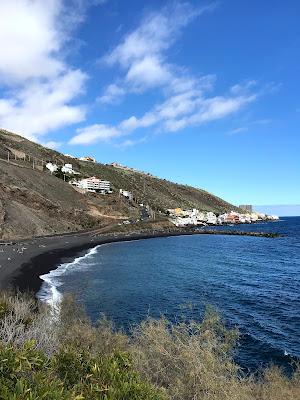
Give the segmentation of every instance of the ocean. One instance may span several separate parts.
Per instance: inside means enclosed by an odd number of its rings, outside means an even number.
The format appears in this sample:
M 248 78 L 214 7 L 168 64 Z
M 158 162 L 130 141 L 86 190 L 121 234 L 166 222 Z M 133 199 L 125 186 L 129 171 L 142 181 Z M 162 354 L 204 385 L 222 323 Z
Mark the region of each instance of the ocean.
M 200 320 L 207 305 L 215 307 L 220 313 L 228 326 L 237 326 L 242 334 L 236 354 L 236 360 L 244 369 L 253 370 L 271 363 L 288 368 L 292 361 L 300 358 L 300 217 L 286 217 L 277 222 L 221 228 L 282 233 L 284 236 L 275 239 L 256 237 L 209 235 L 169 237 L 117 243 L 98 246 L 81 255 L 72 262 L 63 264 L 53 271 L 43 276 L 44 283 L 38 294 L 39 299 L 57 305 L 64 293 L 74 293 L 79 303 L 83 304 L 89 316 L 96 322 L 102 312 L 118 326 L 126 330 L 148 317 L 157 317 L 163 315 L 173 321 L 183 317 Z

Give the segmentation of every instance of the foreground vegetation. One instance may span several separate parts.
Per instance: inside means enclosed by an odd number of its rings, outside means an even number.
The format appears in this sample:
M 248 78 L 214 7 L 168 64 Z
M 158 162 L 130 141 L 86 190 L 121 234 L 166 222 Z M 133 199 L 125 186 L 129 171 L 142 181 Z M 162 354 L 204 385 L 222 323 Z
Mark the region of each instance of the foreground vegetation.
M 277 368 L 273 367 L 257 375 L 244 376 L 232 359 L 233 350 L 239 334 L 236 330 L 226 330 L 216 312 L 209 310 L 201 323 L 192 322 L 180 322 L 174 325 L 162 318 L 158 320 L 148 319 L 134 329 L 130 337 L 113 329 L 112 325 L 105 318 L 101 318 L 96 326 L 92 325 L 82 310 L 69 298 L 64 299 L 59 317 L 53 315 L 48 306 L 37 303 L 31 296 L 2 294 L 0 296 L 0 399 L 6 400 L 69 399 L 77 400 L 110 399 L 145 399 L 158 400 L 162 399 L 265 400 L 275 400 L 300 399 L 300 369 L 289 379 Z

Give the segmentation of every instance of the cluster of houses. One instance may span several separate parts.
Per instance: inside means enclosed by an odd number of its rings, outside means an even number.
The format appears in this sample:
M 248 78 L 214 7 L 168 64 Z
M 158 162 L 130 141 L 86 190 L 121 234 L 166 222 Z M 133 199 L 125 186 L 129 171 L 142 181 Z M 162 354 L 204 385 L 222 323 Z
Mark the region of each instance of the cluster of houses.
M 67 163 L 60 167 L 56 164 L 51 162 L 46 163 L 46 167 L 51 173 L 51 174 L 56 172 L 60 169 L 64 173 L 73 176 L 69 183 L 74 187 L 79 189 L 85 192 L 91 192 L 103 194 L 112 193 L 110 181 L 100 179 L 94 176 L 82 179 L 77 179 L 79 178 L 75 176 L 81 174 L 74 170 L 72 164 Z M 119 190 L 120 196 L 124 196 L 126 198 L 131 201 L 133 200 L 133 193 L 127 190 L 121 189 Z
M 66 157 L 74 159 L 81 161 L 92 162 L 96 163 L 96 159 L 94 157 L 90 156 L 80 157 L 76 157 L 72 155 L 68 154 L 64 154 Z
M 120 189 L 119 193 L 126 198 L 131 201 L 133 200 L 133 196 L 132 192 L 126 190 Z
M 103 194 L 112 193 L 111 189 L 111 185 L 109 181 L 100 179 L 95 177 L 91 177 L 83 179 L 76 179 L 75 176 L 81 174 L 74 170 L 72 164 L 66 163 L 61 168 L 62 173 L 70 175 L 75 177 L 69 182 L 72 186 L 80 189 L 86 192 L 97 192 Z M 57 164 L 50 162 L 46 163 L 46 167 L 51 173 L 51 174 L 56 172 L 59 170 L 59 166 Z
M 50 174 L 57 172 L 61 167 L 61 171 L 66 174 L 73 175 L 80 175 L 80 173 L 75 171 L 73 168 L 72 164 L 67 163 L 60 167 L 56 164 L 51 162 L 49 162 L 46 164 L 46 168 L 52 173 Z
M 277 220 L 280 218 L 274 215 L 270 216 L 262 213 L 253 212 L 249 213 L 240 213 L 233 211 L 226 213 L 218 215 L 212 212 L 206 212 L 200 211 L 196 209 L 188 210 L 184 210 L 180 208 L 176 208 L 174 209 L 168 209 L 167 212 L 169 216 L 172 223 L 178 227 L 189 226 L 214 225 L 250 223 L 261 221 L 272 220 Z
M 247 205 L 239 206 L 243 211 L 242 213 L 231 211 L 231 212 L 218 215 L 212 212 L 201 211 L 197 209 L 184 210 L 183 208 L 168 209 L 167 212 L 171 222 L 178 227 L 191 226 L 220 225 L 226 224 L 229 225 L 233 224 L 252 223 L 260 221 L 272 220 L 274 221 L 279 219 L 279 217 L 275 215 L 268 215 L 253 211 L 251 206 Z M 51 162 L 47 162 L 46 167 L 52 174 L 60 170 L 65 174 L 73 177 L 69 183 L 78 190 L 85 192 L 91 192 L 105 194 L 112 193 L 110 181 L 100 179 L 94 176 L 82 179 L 79 179 L 75 176 L 81 174 L 74 170 L 72 164 L 67 163 L 60 167 L 56 164 Z M 127 190 L 121 189 L 119 191 L 119 195 L 124 197 L 133 202 L 133 193 Z M 111 164 L 111 165 L 117 168 L 127 168 L 115 163 Z M 95 161 L 87 156 L 86 161 Z
M 114 162 L 113 163 L 109 163 L 105 165 L 109 166 L 126 171 L 128 171 L 138 173 L 144 175 L 150 176 L 151 177 L 155 177 L 155 176 L 151 174 L 134 168 L 130 167 Z

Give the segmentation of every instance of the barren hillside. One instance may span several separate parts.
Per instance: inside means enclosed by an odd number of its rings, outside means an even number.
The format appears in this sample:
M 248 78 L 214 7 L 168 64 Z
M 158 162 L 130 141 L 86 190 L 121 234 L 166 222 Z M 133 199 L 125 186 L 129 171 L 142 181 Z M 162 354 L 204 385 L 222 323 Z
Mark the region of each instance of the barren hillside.
M 208 192 L 184 185 L 180 185 L 142 173 L 124 170 L 98 163 L 80 161 L 69 158 L 58 152 L 45 148 L 22 137 L 0 129 L 0 238 L 5 239 L 65 232 L 105 226 L 124 218 L 136 218 L 139 214 L 138 204 L 122 201 L 117 194 L 120 188 L 132 191 L 138 201 L 147 204 L 156 211 L 177 207 L 189 208 L 194 207 L 202 210 L 220 212 L 235 209 L 235 207 Z M 67 183 L 55 177 L 50 175 L 49 171 L 42 167 L 45 161 L 54 161 L 60 164 L 68 162 L 84 177 L 93 175 L 111 181 L 114 193 L 109 195 L 83 194 L 79 193 Z

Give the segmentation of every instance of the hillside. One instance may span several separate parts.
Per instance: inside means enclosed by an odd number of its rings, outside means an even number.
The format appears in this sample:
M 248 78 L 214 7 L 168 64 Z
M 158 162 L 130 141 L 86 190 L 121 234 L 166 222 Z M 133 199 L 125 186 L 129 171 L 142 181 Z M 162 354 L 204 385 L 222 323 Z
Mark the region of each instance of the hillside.
M 236 208 L 223 200 L 205 191 L 182 185 L 177 184 L 142 173 L 129 170 L 124 170 L 98 163 L 86 162 L 67 157 L 60 153 L 32 142 L 22 137 L 0 129 L 0 239 L 5 239 L 75 231 L 97 227 L 103 227 L 127 218 L 135 218 L 139 216 L 139 204 L 120 199 L 118 193 L 120 188 L 132 191 L 138 203 L 148 204 L 155 211 L 163 211 L 169 208 L 181 207 L 186 208 L 195 208 L 218 213 Z M 42 167 L 45 161 L 52 161 L 59 164 L 71 163 L 76 171 L 80 172 L 82 177 L 96 176 L 111 182 L 114 193 L 109 195 L 83 194 L 77 191 L 67 183 L 51 175 L 49 171 Z

